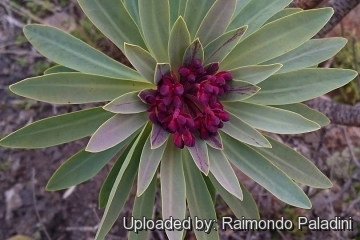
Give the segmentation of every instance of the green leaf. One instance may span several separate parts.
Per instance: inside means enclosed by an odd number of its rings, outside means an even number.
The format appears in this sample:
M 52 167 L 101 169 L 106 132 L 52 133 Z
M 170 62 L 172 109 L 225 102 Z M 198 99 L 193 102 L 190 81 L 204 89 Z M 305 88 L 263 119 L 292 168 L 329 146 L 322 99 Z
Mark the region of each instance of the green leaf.
M 103 240 L 117 219 L 127 199 L 133 184 L 135 178 L 139 163 L 141 150 L 145 142 L 149 132 L 149 128 L 144 128 L 135 142 L 132 146 L 124 162 L 121 167 L 120 171 L 117 176 L 112 189 L 106 206 L 105 211 L 100 224 L 96 235 L 95 240 Z
M 64 66 L 81 72 L 118 78 L 125 79 L 129 79 L 143 81 L 142 77 L 135 71 L 112 59 L 78 39 L 65 32 L 50 26 L 30 24 L 24 27 L 24 33 L 26 37 L 30 42 L 42 55 L 59 64 Z
M 330 18 L 334 12 L 332 8 L 309 10 L 296 13 L 265 25 L 265 26 L 238 44 L 235 48 L 226 58 L 222 63 L 222 69 L 233 69 L 241 66 L 252 65 L 260 63 L 284 54 L 303 44 L 317 33 L 326 23 Z
M 157 124 L 152 124 L 152 130 L 150 135 L 151 143 L 151 149 L 155 149 L 160 147 L 166 142 L 169 137 L 170 134 L 159 125 Z
M 138 0 L 124 0 L 124 3 L 127 10 L 141 31 L 141 25 L 139 13 L 139 5 Z
M 241 101 L 245 99 L 249 98 L 257 93 L 260 89 L 260 88 L 256 86 L 246 82 L 238 80 L 234 80 L 227 83 L 230 87 L 230 90 L 223 95 L 218 98 L 223 102 L 230 102 Z
M 140 19 L 145 39 L 149 50 L 152 56 L 160 63 L 164 63 L 168 62 L 168 52 L 167 54 L 169 36 L 170 28 L 170 21 L 169 0 L 139 0 L 139 5 Z
M 189 32 L 192 39 L 194 38 L 197 32 L 199 27 L 203 20 L 215 1 L 216 0 L 208 0 L 204 1 L 194 0 L 187 0 L 186 7 L 184 15 L 184 19 L 188 27 Z
M 128 114 L 124 115 L 120 114 L 117 114 L 108 120 L 100 126 L 92 136 L 87 145 L 86 151 L 91 152 L 100 152 L 110 148 L 120 143 L 126 139 L 134 132 L 144 125 L 148 120 L 147 114 L 143 113 L 138 114 Z
M 210 167 L 210 171 L 221 185 L 224 188 L 230 193 L 241 200 L 243 199 L 243 195 L 239 182 L 235 173 L 229 162 L 226 158 L 223 152 L 223 151 L 216 150 L 209 147 L 208 152 L 209 150 Z
M 198 38 L 197 38 L 190 44 L 186 50 L 184 55 L 183 60 L 184 65 L 190 65 L 194 59 L 199 59 L 202 63 L 204 59 L 204 50 L 202 45 Z
M 205 60 L 204 65 L 214 62 L 221 62 L 234 48 L 238 43 L 242 37 L 245 32 L 246 32 L 247 26 L 244 26 L 237 29 L 225 33 L 213 41 L 208 44 L 204 49 L 204 58 Z
M 137 92 L 133 92 L 127 93 L 115 99 L 102 108 L 106 110 L 114 113 L 129 114 L 144 112 L 149 108 L 149 105 L 148 105 L 141 101 L 141 100 L 138 95 L 140 91 L 135 91 Z
M 157 86 L 160 81 L 161 81 L 163 76 L 171 74 L 170 71 L 171 71 L 170 66 L 169 64 L 165 63 L 161 63 L 156 65 L 154 77 L 154 82 Z
M 246 219 L 252 219 L 256 220 L 260 219 L 260 218 L 257 206 L 253 198 L 247 189 L 241 184 L 240 184 L 243 194 L 243 200 L 241 200 L 230 193 L 220 184 L 214 176 L 210 172 L 209 177 L 216 189 L 238 219 L 242 219 L 243 216 Z
M 133 135 L 126 140 L 114 147 L 105 151 L 98 153 L 90 153 L 83 150 L 74 155 L 59 167 L 50 179 L 46 187 L 46 190 L 51 191 L 55 191 L 65 189 L 77 185 L 86 181 L 90 179 L 96 175 L 116 154 L 128 144 L 135 136 Z
M 155 59 L 154 59 L 152 55 L 142 48 L 136 45 L 125 43 L 125 54 L 128 59 L 130 62 L 139 73 L 148 81 L 152 83 L 154 78 L 155 72 L 155 68 L 157 63 Z
M 51 67 L 44 71 L 45 76 L 46 75 L 48 74 L 59 73 L 73 72 L 77 72 L 77 71 L 63 66 L 61 65 L 58 65 Z
M 114 114 L 103 110 L 103 109 L 99 107 L 56 116 L 48 118 L 35 122 L 20 129 L 12 133 L 0 141 L 0 145 L 4 147 L 33 149 L 34 148 L 43 148 L 57 145 L 69 142 L 86 137 L 94 133 L 99 126 L 104 122 L 114 115 Z
M 233 30 L 239 26 L 248 25 L 249 27 L 245 34 L 244 38 L 248 36 L 257 30 L 270 18 L 275 14 L 290 4 L 293 0 L 274 0 L 270 1 L 258 0 L 251 0 L 234 18 L 229 26 L 228 30 Z
M 278 108 L 286 110 L 297 113 L 310 120 L 317 123 L 318 124 L 322 127 L 327 126 L 329 123 L 330 125 L 330 120 L 323 114 L 309 107 L 304 104 L 300 103 L 295 103 L 297 104 L 281 105 L 275 107 Z
M 259 65 L 240 67 L 229 71 L 232 75 L 234 79 L 239 79 L 253 84 L 257 84 L 263 81 L 278 71 L 283 66 L 280 64 L 273 64 L 271 65 Z
M 284 9 L 283 9 L 274 15 L 269 19 L 267 20 L 265 24 L 272 22 L 279 19 L 290 15 L 298 12 L 303 11 L 303 9 L 299 8 L 286 8 Z
M 183 63 L 183 55 L 186 50 L 190 44 L 191 43 L 190 34 L 188 30 L 185 22 L 183 18 L 180 16 L 175 23 L 170 33 L 169 45 L 168 46 L 169 60 L 171 67 L 174 72 L 177 72 L 177 70 Z M 172 2 L 177 2 L 178 5 L 178 2 L 173 0 Z
M 166 150 L 162 159 L 161 164 L 160 174 L 161 186 L 162 210 L 162 219 L 168 219 L 172 217 L 175 219 L 185 219 L 186 207 L 186 189 L 182 158 L 181 155 L 181 150 L 175 147 L 173 143 L 169 141 L 167 145 Z M 182 240 L 183 231 L 166 231 L 168 238 L 174 240 Z
M 178 19 L 179 15 L 179 9 L 180 5 L 179 0 L 169 0 L 170 17 L 170 26 L 173 26 L 177 19 Z
M 133 209 L 132 216 L 135 219 L 142 219 L 143 217 L 147 219 L 152 219 L 153 211 L 153 207 L 155 200 L 155 199 L 157 176 L 154 176 L 149 186 L 142 196 L 140 197 L 136 197 L 135 200 Z M 134 231 L 130 231 L 128 237 L 129 240 L 141 240 L 148 239 L 149 230 L 141 230 L 140 232 L 136 233 Z
M 188 0 L 178 0 L 179 5 L 179 9 L 178 16 L 184 16 L 186 5 Z
M 249 177 L 251 178 L 270 192 L 275 196 L 284 202 L 294 206 L 307 209 L 311 208 L 311 202 L 301 189 L 285 174 L 261 155 L 250 148 L 227 135 L 221 134 L 226 147 L 224 152 L 228 159 L 240 170 Z
M 223 34 L 228 26 L 234 12 L 237 0 L 216 0 L 215 2 L 203 19 L 195 36 L 199 38 L 203 45 L 205 46 L 209 43 Z
M 244 122 L 240 119 L 234 115 L 230 115 L 230 121 L 225 123 L 222 129 L 220 130 L 240 141 L 248 144 L 253 146 L 260 147 L 270 148 L 271 144 L 267 141 L 265 137 L 251 126 Z
M 155 174 L 162 158 L 165 150 L 166 144 L 164 144 L 160 147 L 155 149 L 151 149 L 150 139 L 150 135 L 142 150 L 140 161 L 138 177 L 138 181 L 137 196 L 141 196 L 145 191 L 149 185 Z
M 313 66 L 318 64 L 328 59 L 333 56 L 343 48 L 346 44 L 347 40 L 344 38 L 329 38 L 327 39 L 313 39 L 308 41 L 299 47 L 287 53 L 276 58 L 270 60 L 264 63 L 265 64 L 280 63 L 284 65 L 276 74 L 284 73 L 296 70 Z
M 331 181 L 309 160 L 291 148 L 269 137 L 266 138 L 272 143 L 272 149 L 266 149 L 254 148 L 254 150 L 261 154 L 282 171 L 291 178 L 297 182 L 313 187 L 318 188 L 328 188 L 332 187 Z
M 125 7 L 123 1 L 117 0 L 78 0 L 79 5 L 87 16 L 96 27 L 108 38 L 123 52 L 124 50 L 124 44 L 125 42 L 140 46 L 146 49 L 146 46 L 143 40 L 138 27 Z
M 10 86 L 10 90 L 14 93 L 21 96 L 40 101 L 57 104 L 75 104 L 108 101 L 112 100 L 123 94 L 134 91 L 138 91 L 146 88 L 150 88 L 154 85 L 146 83 L 127 80 L 123 80 L 95 75 L 92 75 L 80 73 L 55 73 L 57 74 L 44 75 L 44 76 L 29 78 L 14 84 Z
M 216 202 L 216 190 L 209 178 L 208 176 L 202 175 L 203 178 L 205 182 L 210 195 L 213 203 L 214 203 L 215 206 Z
M 187 147 L 196 165 L 199 169 L 202 172 L 207 176 L 209 172 L 209 158 L 207 146 L 206 142 L 199 138 L 196 138 L 194 147 Z
M 225 109 L 232 114 L 249 124 L 253 127 L 262 130 L 275 133 L 282 134 L 295 134 L 309 132 L 317 130 L 321 127 L 314 122 L 311 121 L 298 114 L 289 111 L 267 106 L 238 102 L 234 103 L 224 103 Z
M 212 199 L 205 182 L 200 172 L 189 155 L 188 151 L 183 151 L 183 157 L 184 169 L 186 185 L 186 196 L 190 215 L 194 222 L 195 217 L 203 220 L 212 221 L 212 226 L 209 234 L 204 231 L 194 230 L 197 240 L 218 240 L 219 238 L 217 231 L 212 228 L 217 229 L 216 216 Z
M 233 15 L 232 20 L 236 17 L 249 2 L 253 0 L 240 0 L 242 1 L 237 1 L 236 7 Z
M 133 146 L 134 143 L 137 139 L 137 135 L 134 136 L 136 136 L 120 155 L 120 156 L 111 169 L 102 186 L 99 195 L 99 208 L 101 209 L 106 207 L 110 194 L 112 188 L 116 180 L 117 176 L 121 169 L 122 165 L 127 157 L 130 150 Z M 140 130 L 138 130 L 135 134 L 139 134 Z
M 205 141 L 209 146 L 215 149 L 222 150 L 223 150 L 223 146 L 221 136 L 218 134 L 214 136 L 211 136 L 207 139 Z
M 352 70 L 336 69 L 304 69 L 296 71 L 274 75 L 257 85 L 262 89 L 257 94 L 252 97 L 245 100 L 247 102 L 268 105 L 282 105 L 296 103 L 308 100 L 322 95 L 332 90 L 340 87 L 346 84 L 355 78 L 358 73 Z

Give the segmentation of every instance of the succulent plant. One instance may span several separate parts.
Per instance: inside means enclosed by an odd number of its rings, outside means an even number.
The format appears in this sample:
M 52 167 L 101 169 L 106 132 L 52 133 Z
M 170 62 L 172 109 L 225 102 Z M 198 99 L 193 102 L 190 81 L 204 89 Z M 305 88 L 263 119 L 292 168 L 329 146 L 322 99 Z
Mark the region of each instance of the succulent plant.
M 0 140 L 0 146 L 15 148 L 44 148 L 91 136 L 87 147 L 62 164 L 49 181 L 47 189 L 51 191 L 63 189 L 79 184 L 93 177 L 117 154 L 121 153 L 100 190 L 99 205 L 105 211 L 96 236 L 97 240 L 104 238 L 118 217 L 136 178 L 137 192 L 133 209 L 134 218 L 151 218 L 158 178 L 161 186 L 162 218 L 185 219 L 187 205 L 191 218 L 215 219 L 214 198 L 217 191 L 238 218 L 259 218 L 257 207 L 248 190 L 238 181 L 231 164 L 284 202 L 300 208 L 310 208 L 312 204 L 297 183 L 318 188 L 329 188 L 333 184 L 310 161 L 292 149 L 268 136 L 267 132 L 279 134 L 296 134 L 314 131 L 330 122 L 325 116 L 301 103 L 344 85 L 354 79 L 357 73 L 351 70 L 317 68 L 318 64 L 331 57 L 345 45 L 346 40 L 342 38 L 310 39 L 326 24 L 334 10 L 327 8 L 304 11 L 296 8 L 285 8 L 292 0 L 211 0 L 78 0 L 81 7 L 92 22 L 123 52 L 134 68 L 130 68 L 114 60 L 61 30 L 48 26 L 31 24 L 24 28 L 25 36 L 41 54 L 60 65 L 48 69 L 43 76 L 26 79 L 9 87 L 15 94 L 40 101 L 56 104 L 106 103 L 102 106 L 48 118 L 32 123 Z M 195 231 L 197 239 L 218 239 L 218 232 Z M 183 231 L 167 231 L 168 239 L 182 239 Z M 130 231 L 128 239 L 145 239 L 147 232 L 142 230 L 138 235 Z

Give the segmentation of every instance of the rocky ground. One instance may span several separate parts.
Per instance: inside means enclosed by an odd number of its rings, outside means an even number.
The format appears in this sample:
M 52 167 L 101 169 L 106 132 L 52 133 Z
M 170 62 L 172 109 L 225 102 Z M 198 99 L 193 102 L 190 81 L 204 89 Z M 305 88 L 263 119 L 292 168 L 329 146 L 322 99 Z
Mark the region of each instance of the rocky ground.
M 14 236 L 29 236 L 21 239 L 43 240 L 88 240 L 93 239 L 103 211 L 97 209 L 97 196 L 103 180 L 111 167 L 112 162 L 106 167 L 93 179 L 67 191 L 51 192 L 45 192 L 45 186 L 48 180 L 59 165 L 85 145 L 86 139 L 67 144 L 39 150 L 9 149 L 0 148 L 0 240 L 15 240 Z M 260 208 L 261 218 L 266 219 L 278 219 L 282 216 L 295 221 L 298 216 L 306 216 L 310 218 L 320 217 L 330 219 L 336 216 L 347 217 L 351 216 L 354 220 L 355 230 L 340 232 L 313 232 L 309 231 L 277 232 L 243 232 L 221 231 L 221 239 L 359 239 L 360 231 L 360 166 L 358 158 L 360 154 L 360 132 L 358 128 L 331 125 L 314 133 L 291 136 L 283 136 L 277 138 L 290 145 L 311 159 L 332 181 L 334 185 L 330 190 L 317 190 L 309 188 L 304 188 L 310 197 L 313 204 L 313 210 L 304 210 L 290 207 L 276 200 L 273 196 L 256 184 L 239 173 L 239 177 L 251 191 Z M 34 75 L 34 69 L 39 61 L 45 61 L 27 43 L 17 44 L 16 37 L 21 36 L 20 25 L 15 23 L 10 24 L 6 23 L 0 27 L 0 137 L 5 136 L 11 132 L 34 121 L 57 114 L 74 111 L 87 106 L 56 106 L 33 101 L 13 95 L 8 89 L 9 85 L 27 77 Z M 126 239 L 126 232 L 122 229 L 120 219 L 107 239 Z M 217 211 L 219 216 L 232 215 L 231 211 L 218 199 Z M 164 232 L 151 232 L 152 239 L 166 239 Z M 124 209 L 123 215 L 131 215 L 131 199 Z M 5 21 L 6 9 L 0 6 L 0 20 Z M 194 235 L 188 232 L 187 239 L 194 239 Z M 157 200 L 156 211 L 161 211 Z M 22 64 L 25 58 L 27 64 Z

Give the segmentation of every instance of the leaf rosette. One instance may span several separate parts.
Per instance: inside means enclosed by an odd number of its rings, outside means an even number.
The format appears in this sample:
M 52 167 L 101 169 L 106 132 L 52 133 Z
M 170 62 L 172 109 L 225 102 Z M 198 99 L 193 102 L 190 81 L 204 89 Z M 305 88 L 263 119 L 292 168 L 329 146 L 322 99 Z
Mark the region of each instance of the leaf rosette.
M 104 238 L 118 217 L 136 178 L 137 194 L 133 210 L 133 216 L 151 218 L 158 172 L 160 177 L 163 219 L 185 219 L 187 202 L 191 218 L 216 219 L 212 194 L 218 192 L 237 217 L 258 218 L 259 214 L 253 198 L 236 177 L 232 165 L 286 203 L 301 208 L 310 208 L 312 204 L 297 183 L 319 188 L 332 187 L 330 180 L 307 159 L 294 150 L 267 136 L 265 132 L 281 134 L 298 134 L 317 130 L 330 123 L 326 116 L 300 103 L 347 84 L 357 75 L 356 71 L 339 69 L 321 69 L 316 66 L 336 53 L 347 43 L 344 38 L 310 39 L 323 27 L 333 14 L 333 10 L 329 8 L 306 10 L 287 8 L 291 0 L 275 0 L 271 2 L 260 0 L 78 0 L 80 6 L 93 23 L 123 52 L 134 68 L 127 67 L 61 30 L 49 26 L 32 24 L 24 28 L 25 36 L 39 52 L 59 65 L 47 70 L 44 76 L 29 78 L 10 86 L 11 91 L 21 96 L 53 104 L 74 104 L 108 102 L 105 106 L 83 110 L 41 120 L 12 133 L 0 141 L 0 146 L 16 148 L 44 148 L 91 136 L 87 147 L 70 158 L 54 173 L 46 188 L 51 191 L 63 189 L 79 184 L 93 177 L 117 154 L 121 153 L 100 190 L 99 204 L 105 211 L 96 236 L 97 240 Z M 215 230 L 207 233 L 195 231 L 197 239 L 219 239 Z M 182 239 L 183 231 L 166 231 L 169 239 Z M 130 232 L 129 239 L 145 239 L 147 234 L 144 230 L 137 235 Z

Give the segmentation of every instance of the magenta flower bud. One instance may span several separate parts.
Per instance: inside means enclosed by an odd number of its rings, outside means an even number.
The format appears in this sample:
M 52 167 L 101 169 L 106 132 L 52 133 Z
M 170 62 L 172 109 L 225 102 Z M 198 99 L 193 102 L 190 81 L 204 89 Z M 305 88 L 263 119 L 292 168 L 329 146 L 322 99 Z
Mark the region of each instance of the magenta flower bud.
M 227 72 L 223 72 L 222 75 L 222 77 L 226 80 L 224 81 L 229 81 L 233 80 L 233 78 L 231 74 L 232 73 Z
M 157 124 L 158 123 L 158 119 L 155 112 L 150 112 L 149 116 L 149 120 L 154 124 Z
M 180 67 L 178 70 L 178 72 L 182 77 L 186 77 L 190 74 L 190 70 L 189 69 L 184 67 Z
M 230 117 L 228 113 L 224 111 L 222 111 L 218 113 L 217 112 L 216 116 L 221 119 L 221 120 L 225 122 L 230 120 Z
M 231 90 L 231 86 L 227 84 L 225 84 L 224 89 L 225 92 L 227 92 Z
M 161 103 L 159 104 L 158 105 L 158 110 L 162 112 L 167 112 L 168 110 L 165 104 Z
M 177 130 L 177 125 L 175 121 L 176 120 L 171 120 L 168 126 L 168 130 L 169 129 L 171 133 L 175 133 Z
M 208 94 L 202 93 L 199 98 L 199 101 L 203 104 L 205 105 L 208 104 L 209 100 L 209 98 Z
M 179 96 L 181 96 L 184 92 L 184 88 L 180 83 L 176 83 L 174 89 L 174 93 Z
M 191 118 L 187 118 L 186 121 L 186 125 L 189 129 L 193 129 L 195 127 L 195 123 L 193 119 Z
M 181 97 L 175 96 L 173 100 L 173 104 L 175 107 L 176 108 L 181 108 L 183 104 L 181 99 L 179 98 Z
M 194 68 L 198 68 L 202 67 L 202 64 L 200 60 L 199 59 L 195 59 L 194 61 L 193 59 L 192 65 Z
M 206 140 L 210 137 L 208 132 L 203 126 L 200 130 L 200 137 L 205 140 Z
M 175 146 L 182 149 L 183 147 L 184 149 L 184 141 L 182 139 L 181 135 L 177 133 L 175 133 L 173 138 L 173 142 Z
M 195 138 L 190 131 L 186 131 L 183 136 L 184 144 L 185 145 L 189 147 L 191 147 L 195 146 Z
M 219 69 L 219 63 L 213 63 L 209 64 L 206 68 L 206 70 L 207 74 L 212 75 L 216 73 Z
M 185 125 L 186 123 L 186 118 L 184 116 L 180 115 L 177 117 L 177 123 L 181 125 Z
M 220 76 L 216 78 L 216 81 L 220 86 L 225 85 L 225 79 L 222 77 Z
M 209 94 L 213 93 L 213 88 L 210 84 L 206 83 L 205 85 L 204 83 L 204 89 L 205 93 Z
M 163 98 L 162 103 L 167 106 L 168 106 L 173 102 L 173 98 L 169 96 L 170 97 L 167 97 Z
M 194 74 L 190 73 L 192 74 L 189 74 L 187 78 L 188 82 L 192 83 L 195 82 L 196 78 Z

